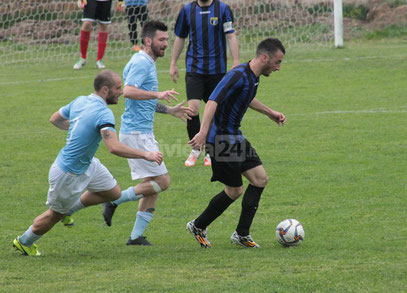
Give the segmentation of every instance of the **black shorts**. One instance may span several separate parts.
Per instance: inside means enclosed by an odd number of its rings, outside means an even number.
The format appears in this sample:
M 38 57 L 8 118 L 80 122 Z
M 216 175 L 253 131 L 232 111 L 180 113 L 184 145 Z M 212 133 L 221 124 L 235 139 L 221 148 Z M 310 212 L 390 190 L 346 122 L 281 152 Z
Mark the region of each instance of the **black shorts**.
M 206 103 L 209 97 L 217 85 L 224 76 L 226 74 L 200 74 L 187 72 L 185 77 L 187 97 L 187 100 L 195 99 L 202 100 Z
M 251 145 L 249 141 L 244 140 L 240 143 L 229 144 L 228 139 L 217 139 L 214 144 L 210 143 L 206 143 L 206 150 L 210 155 L 212 163 L 212 176 L 211 181 L 219 181 L 228 186 L 233 187 L 238 187 L 243 185 L 242 177 L 242 173 L 255 167 L 262 165 L 262 162 L 255 150 Z
M 110 24 L 111 22 L 111 12 L 112 0 L 106 1 L 87 0 L 87 4 L 84 9 L 82 21 L 93 21 L 97 20 L 101 23 L 106 24 Z

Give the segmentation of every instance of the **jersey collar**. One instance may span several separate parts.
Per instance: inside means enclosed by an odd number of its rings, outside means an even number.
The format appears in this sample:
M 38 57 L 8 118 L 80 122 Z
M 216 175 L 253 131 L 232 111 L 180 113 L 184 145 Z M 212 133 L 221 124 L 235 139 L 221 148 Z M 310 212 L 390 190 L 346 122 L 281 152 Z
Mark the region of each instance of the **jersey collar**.
M 88 96 L 91 98 L 96 99 L 100 101 L 105 105 L 107 105 L 106 101 L 101 97 L 100 96 L 95 94 L 96 93 L 92 93 Z
M 139 53 L 140 54 L 148 59 L 151 63 L 155 64 L 155 62 L 151 56 L 147 54 L 144 50 L 140 50 Z
M 245 70 L 248 72 L 257 80 L 260 78 L 258 77 L 257 77 L 250 67 L 250 61 L 252 60 L 250 60 L 246 63 Z

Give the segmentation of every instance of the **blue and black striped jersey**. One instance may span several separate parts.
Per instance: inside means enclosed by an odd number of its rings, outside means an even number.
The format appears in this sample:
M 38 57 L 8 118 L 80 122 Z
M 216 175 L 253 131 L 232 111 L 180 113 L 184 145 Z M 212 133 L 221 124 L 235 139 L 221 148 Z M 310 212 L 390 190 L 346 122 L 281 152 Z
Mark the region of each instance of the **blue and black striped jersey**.
M 217 135 L 229 136 L 228 141 L 233 144 L 237 142 L 241 142 L 244 138 L 240 129 L 241 122 L 250 104 L 256 95 L 259 82 L 259 78 L 254 74 L 249 65 L 249 63 L 244 63 L 230 70 L 219 83 L 209 98 L 211 100 L 218 104 L 213 120 L 212 125 L 209 131 L 207 139 L 208 143 L 215 143 L 215 139 Z
M 181 38 L 187 38 L 189 35 L 189 43 L 186 55 L 186 72 L 202 74 L 221 74 L 226 72 L 227 61 L 226 54 L 227 49 L 225 34 L 234 33 L 233 22 L 233 14 L 228 5 L 218 0 L 214 0 L 210 6 L 200 7 L 196 1 L 189 3 L 182 8 L 178 16 L 175 27 L 175 35 Z

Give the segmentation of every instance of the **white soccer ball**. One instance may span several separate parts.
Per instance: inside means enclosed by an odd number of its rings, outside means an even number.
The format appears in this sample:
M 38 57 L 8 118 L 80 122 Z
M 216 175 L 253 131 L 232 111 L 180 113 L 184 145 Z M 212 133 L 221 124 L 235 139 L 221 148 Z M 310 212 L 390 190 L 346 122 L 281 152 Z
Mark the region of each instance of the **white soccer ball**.
M 304 240 L 305 234 L 302 224 L 298 221 L 294 219 L 285 219 L 277 225 L 276 230 L 276 236 L 277 240 L 281 245 L 286 246 L 296 246 L 298 245 Z

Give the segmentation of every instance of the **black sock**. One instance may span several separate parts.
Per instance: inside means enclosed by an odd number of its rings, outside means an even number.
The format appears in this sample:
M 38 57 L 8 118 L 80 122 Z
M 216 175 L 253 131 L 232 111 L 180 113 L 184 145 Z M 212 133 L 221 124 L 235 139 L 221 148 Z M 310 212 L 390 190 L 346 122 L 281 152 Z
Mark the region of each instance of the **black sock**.
M 196 219 L 194 223 L 197 228 L 199 228 L 203 229 L 207 227 L 209 225 L 218 217 L 234 202 L 225 192 L 226 191 L 222 191 L 222 192 L 214 196 L 209 203 L 208 207 L 207 207 L 201 215 Z
M 191 116 L 192 119 L 191 120 L 187 120 L 187 130 L 190 141 L 199 131 L 200 129 L 200 119 L 199 115 L 195 116 Z
M 249 235 L 249 231 L 254 217 L 257 210 L 261 195 L 265 187 L 257 187 L 250 184 L 247 188 L 243 197 L 242 204 L 242 209 L 238 225 L 236 229 L 237 233 L 241 236 L 245 236 Z

